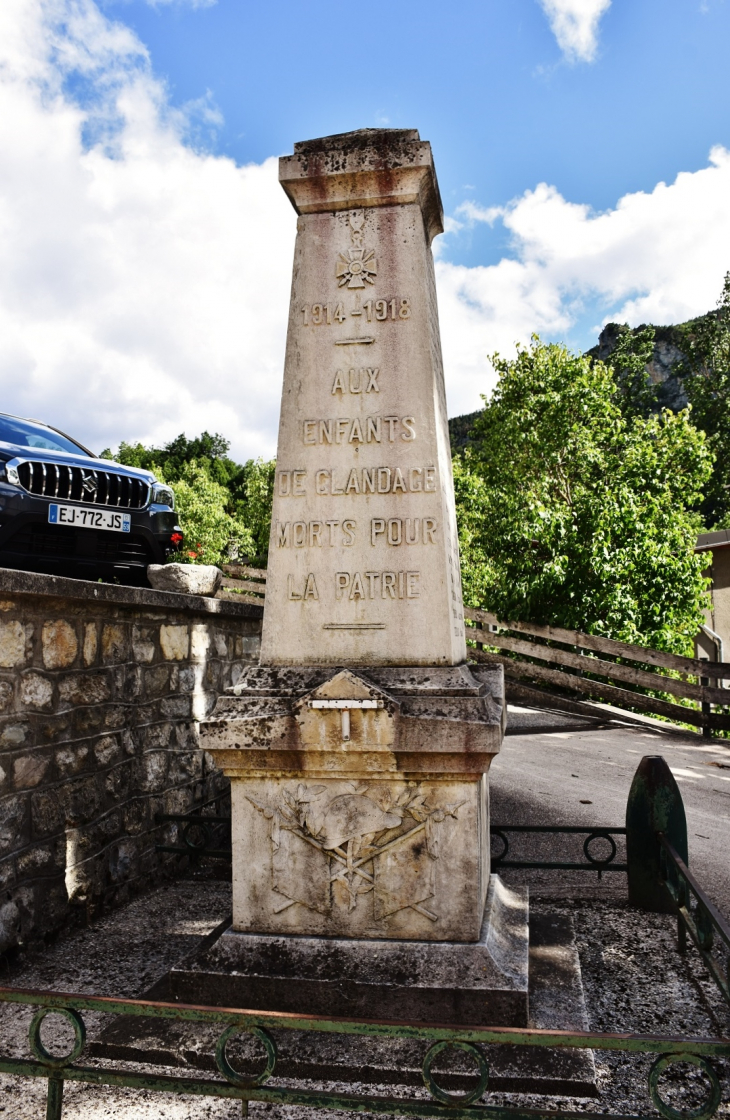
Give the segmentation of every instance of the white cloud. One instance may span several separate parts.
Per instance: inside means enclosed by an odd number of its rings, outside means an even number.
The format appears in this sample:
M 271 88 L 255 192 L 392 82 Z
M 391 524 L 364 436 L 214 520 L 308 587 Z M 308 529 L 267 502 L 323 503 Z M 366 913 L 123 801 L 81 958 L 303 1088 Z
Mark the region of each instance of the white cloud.
M 538 0 L 547 16 L 552 30 L 563 53 L 569 61 L 577 61 L 592 62 L 595 58 L 598 46 L 598 29 L 601 18 L 610 6 L 611 0 Z
M 230 159 L 201 151 L 196 129 L 215 129 L 221 119 L 209 95 L 183 110 L 171 109 L 164 86 L 154 78 L 145 48 L 127 27 L 105 18 L 91 0 L 4 0 L 0 7 L 0 375 L 3 409 L 50 420 L 98 450 L 123 438 L 156 441 L 206 429 L 227 435 L 237 458 L 273 453 L 275 448 L 296 218 L 276 179 L 276 159 L 239 168 Z M 568 337 L 585 312 L 635 323 L 679 321 L 714 306 L 730 259 L 730 153 L 717 147 L 708 166 L 646 193 L 629 194 L 602 215 L 565 199 L 544 183 L 502 207 L 464 203 L 449 220 L 436 266 L 450 414 L 472 410 L 494 382 L 487 358 L 495 349 L 508 354 L 535 329 L 552 338 Z M 503 229 L 511 239 L 510 252 L 494 265 L 473 268 L 449 262 L 458 238 L 474 221 Z M 68 76 L 74 75 L 76 96 L 68 92 Z
M 5 410 L 48 419 L 98 449 L 122 439 L 164 440 L 180 432 L 221 431 L 231 439 L 238 457 L 274 452 L 290 283 L 295 214 L 276 181 L 276 160 L 239 168 L 229 159 L 194 151 L 184 141 L 196 123 L 215 126 L 215 110 L 205 98 L 188 113 L 170 110 L 163 86 L 153 78 L 145 49 L 129 29 L 104 17 L 90 0 L 4 0 L 0 10 L 0 374 Z M 82 76 L 91 92 L 84 108 L 64 90 L 68 75 Z
M 682 321 L 713 308 L 730 265 L 730 152 L 718 146 L 710 154 L 709 166 L 693 173 L 682 172 L 670 186 L 660 182 L 651 193 L 638 192 L 621 197 L 615 208 L 597 215 L 587 206 L 569 202 L 544 182 L 503 208 L 482 209 L 470 203 L 458 209 L 461 221 L 495 221 L 499 216 L 512 240 L 512 253 L 493 266 L 467 267 L 447 262 L 449 240 L 436 263 L 450 415 L 479 407 L 479 394 L 490 391 L 495 379 L 485 358 L 495 351 L 512 355 L 516 341 L 526 342 L 533 330 L 555 338 L 567 337 L 581 315 L 596 303 L 605 311 L 604 320 L 663 324 Z

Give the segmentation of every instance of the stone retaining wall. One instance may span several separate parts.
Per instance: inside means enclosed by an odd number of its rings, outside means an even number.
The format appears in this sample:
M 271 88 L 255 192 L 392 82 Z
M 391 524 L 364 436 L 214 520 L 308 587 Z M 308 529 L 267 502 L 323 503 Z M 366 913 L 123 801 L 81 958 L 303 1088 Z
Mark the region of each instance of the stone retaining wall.
M 180 857 L 157 854 L 155 844 L 174 842 L 176 826 L 156 826 L 156 812 L 182 813 L 224 789 L 227 783 L 198 744 L 198 721 L 211 711 L 220 691 L 237 680 L 244 667 L 258 661 L 262 607 L 0 569 L 0 952 L 47 937 L 70 920 L 89 919 L 106 906 L 118 904 L 178 866 Z

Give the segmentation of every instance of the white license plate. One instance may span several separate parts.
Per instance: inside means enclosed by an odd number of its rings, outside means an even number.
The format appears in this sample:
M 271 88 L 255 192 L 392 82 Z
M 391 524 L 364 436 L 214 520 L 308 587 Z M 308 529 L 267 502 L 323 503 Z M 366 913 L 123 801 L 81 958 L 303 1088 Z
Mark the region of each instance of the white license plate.
M 131 519 L 130 514 L 111 510 L 101 510 L 54 503 L 49 506 L 49 523 L 54 524 L 103 529 L 130 533 Z

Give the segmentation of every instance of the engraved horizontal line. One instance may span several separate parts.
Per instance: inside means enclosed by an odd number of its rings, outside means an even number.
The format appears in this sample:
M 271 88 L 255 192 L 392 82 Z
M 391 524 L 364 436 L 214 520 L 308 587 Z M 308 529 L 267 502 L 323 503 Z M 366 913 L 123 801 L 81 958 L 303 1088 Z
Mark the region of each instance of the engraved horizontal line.
M 334 630 L 363 630 L 374 629 L 381 630 L 386 628 L 386 624 L 381 622 L 363 623 L 341 624 L 335 623 L 323 624 L 323 629 Z
M 370 336 L 353 338 L 334 341 L 336 346 L 363 344 L 370 344 L 375 342 L 375 338 Z

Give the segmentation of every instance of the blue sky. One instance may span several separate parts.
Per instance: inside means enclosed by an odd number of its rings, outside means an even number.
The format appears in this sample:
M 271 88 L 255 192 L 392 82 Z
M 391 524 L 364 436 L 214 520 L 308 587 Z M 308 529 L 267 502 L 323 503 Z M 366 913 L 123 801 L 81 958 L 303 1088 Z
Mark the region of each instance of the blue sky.
M 276 157 L 301 139 L 367 126 L 416 127 L 432 145 L 449 223 L 435 247 L 450 414 L 474 409 L 495 384 L 488 354 L 510 352 L 533 331 L 585 350 L 607 320 L 676 322 L 712 307 L 730 264 L 729 0 L 484 0 L 478 3 L 371 3 L 365 7 L 212 0 L 5 0 L 0 8 L 0 378 L 9 410 L 46 417 L 98 448 L 126 439 L 159 440 L 206 427 L 226 433 L 240 458 L 274 452 L 294 229 L 293 214 L 276 183 Z
M 595 60 L 566 59 L 537 0 L 482 0 L 478 2 L 371 2 L 363 9 L 277 0 L 273 5 L 227 0 L 195 8 L 178 2 L 152 6 L 143 0 L 111 0 L 104 9 L 131 26 L 150 50 L 153 67 L 167 81 L 172 103 L 182 105 L 208 94 L 223 116 L 219 128 L 207 138 L 215 150 L 246 163 L 290 151 L 295 140 L 371 126 L 415 127 L 433 144 L 445 207 L 452 210 L 467 197 L 498 206 L 544 179 L 568 198 L 603 210 L 629 191 L 651 190 L 659 180 L 672 180 L 679 171 L 703 167 L 712 144 L 730 144 L 730 66 L 730 2 L 715 0 L 614 0 L 597 25 Z M 464 239 L 458 259 L 480 264 L 491 248 Z

